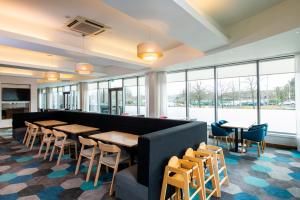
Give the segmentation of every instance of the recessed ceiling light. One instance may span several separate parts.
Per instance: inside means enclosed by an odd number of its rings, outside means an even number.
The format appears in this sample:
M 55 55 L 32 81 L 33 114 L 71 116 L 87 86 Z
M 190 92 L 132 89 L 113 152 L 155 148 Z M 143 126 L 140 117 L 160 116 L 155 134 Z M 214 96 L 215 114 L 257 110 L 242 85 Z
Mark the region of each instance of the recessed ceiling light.
M 296 34 L 300 34 L 300 31 L 297 31 Z

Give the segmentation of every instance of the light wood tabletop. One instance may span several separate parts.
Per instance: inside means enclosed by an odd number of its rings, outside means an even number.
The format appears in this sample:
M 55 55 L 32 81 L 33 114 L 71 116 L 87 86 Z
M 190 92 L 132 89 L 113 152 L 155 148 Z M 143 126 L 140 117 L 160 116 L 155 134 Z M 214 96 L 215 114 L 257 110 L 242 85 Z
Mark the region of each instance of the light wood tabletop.
M 222 123 L 221 127 L 226 128 L 239 128 L 244 129 L 248 129 L 254 124 L 248 123 L 238 123 L 232 122 L 228 122 L 223 124 Z
M 97 134 L 91 135 L 89 137 L 96 140 L 99 140 L 112 143 L 115 144 L 127 147 L 132 147 L 137 145 L 138 143 L 138 135 L 136 135 L 128 133 L 116 131 L 108 131 L 110 132 L 105 132 Z
M 69 125 L 58 126 L 52 127 L 56 130 L 73 134 L 78 134 L 90 132 L 99 130 L 99 128 L 92 127 L 76 124 L 71 124 Z
M 67 124 L 66 122 L 55 120 L 45 120 L 41 121 L 38 121 L 34 122 L 35 124 L 45 127 L 49 127 L 63 125 Z

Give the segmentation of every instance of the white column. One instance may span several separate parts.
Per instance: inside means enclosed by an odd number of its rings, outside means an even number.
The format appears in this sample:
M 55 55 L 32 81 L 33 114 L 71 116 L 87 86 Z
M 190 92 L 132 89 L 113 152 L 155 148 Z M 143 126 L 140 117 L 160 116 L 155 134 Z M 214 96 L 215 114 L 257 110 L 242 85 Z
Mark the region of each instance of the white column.
M 295 78 L 295 93 L 296 111 L 296 121 L 297 119 L 296 125 L 297 129 L 296 132 L 297 148 L 299 152 L 300 150 L 300 54 L 299 54 L 295 56 L 295 69 L 296 73 Z
M 80 107 L 82 110 L 83 111 L 88 111 L 88 93 L 87 95 L 88 91 L 88 83 L 84 82 L 81 82 L 80 85 Z

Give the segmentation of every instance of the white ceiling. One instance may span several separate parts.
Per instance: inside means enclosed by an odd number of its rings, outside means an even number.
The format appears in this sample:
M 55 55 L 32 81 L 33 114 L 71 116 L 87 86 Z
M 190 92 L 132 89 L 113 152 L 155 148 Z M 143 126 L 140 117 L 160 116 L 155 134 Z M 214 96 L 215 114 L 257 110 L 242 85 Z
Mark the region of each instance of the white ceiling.
M 188 0 L 186 1 L 194 2 L 197 6 L 201 10 L 209 16 L 213 18 L 220 25 L 225 28 L 246 19 L 263 11 L 275 5 L 284 1 L 285 0 Z
M 0 74 L 5 74 L 4 69 L 11 71 L 7 67 L 20 69 L 18 76 L 22 76 L 22 72 L 36 78 L 41 78 L 44 71 L 50 70 L 72 75 L 72 80 L 81 80 L 138 73 L 151 70 L 159 70 L 194 67 L 196 65 L 212 63 L 216 60 L 229 60 L 246 54 L 226 54 L 233 49 L 242 48 L 244 52 L 252 52 L 256 44 L 258 48 L 262 46 L 259 42 L 290 31 L 300 27 L 300 0 L 294 0 L 144 0 L 62 0 L 58 1 L 40 0 L 8 0 L 10 1 L 0 1 L 0 70 Z M 87 37 L 83 40 L 80 35 L 65 28 L 65 24 L 72 18 L 78 16 L 83 16 L 107 25 L 110 29 L 96 37 Z M 136 55 L 136 44 L 149 40 L 155 41 L 163 48 L 164 57 L 158 61 L 151 63 L 140 60 Z M 92 77 L 74 76 L 74 68 L 77 62 L 89 62 L 95 66 L 95 72 Z M 270 48 L 264 48 L 260 55 L 273 55 L 294 52 L 295 48 L 290 45 L 284 45 L 283 49 L 278 49 L 277 53 Z M 268 40 L 268 46 L 273 43 Z M 53 55 L 50 60 L 48 54 Z M 290 34 L 285 37 L 292 37 Z M 30 70 L 26 72 L 21 70 Z

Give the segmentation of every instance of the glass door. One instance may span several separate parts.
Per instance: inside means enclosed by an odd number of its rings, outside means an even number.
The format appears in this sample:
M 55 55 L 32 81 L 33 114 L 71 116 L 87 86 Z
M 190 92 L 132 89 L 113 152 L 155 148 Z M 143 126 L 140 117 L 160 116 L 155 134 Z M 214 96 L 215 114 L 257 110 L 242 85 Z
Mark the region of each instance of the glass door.
M 123 89 L 121 88 L 116 88 L 112 89 L 109 89 L 109 100 L 110 110 L 110 114 L 115 115 L 119 115 L 123 113 Z

